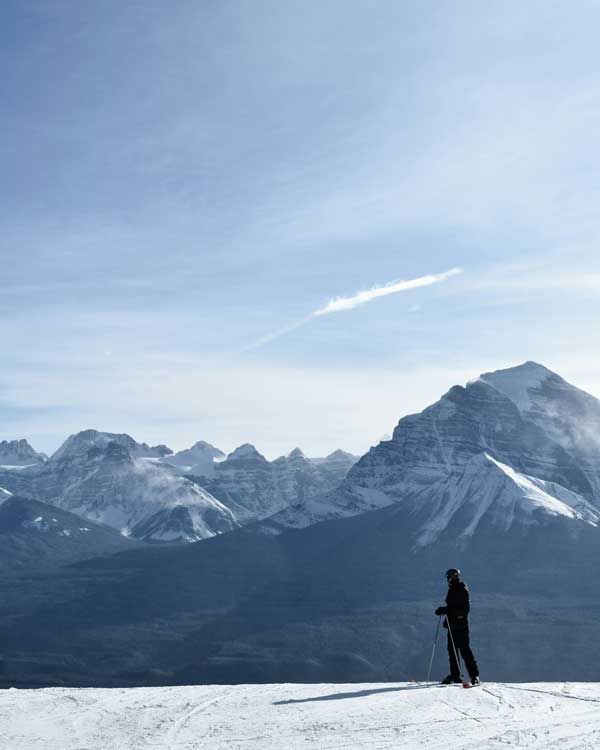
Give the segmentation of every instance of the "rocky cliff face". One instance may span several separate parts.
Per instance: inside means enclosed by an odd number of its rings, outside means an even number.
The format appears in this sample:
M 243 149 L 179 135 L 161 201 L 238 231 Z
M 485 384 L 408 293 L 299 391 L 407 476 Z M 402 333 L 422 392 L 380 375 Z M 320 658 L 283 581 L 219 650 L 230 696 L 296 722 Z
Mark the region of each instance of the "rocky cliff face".
M 179 506 L 187 507 L 194 522 L 194 538 L 205 538 L 226 530 L 237 528 L 238 524 L 230 511 L 201 487 L 171 471 L 166 467 L 135 455 L 148 449 L 126 435 L 119 435 L 117 440 L 112 440 L 113 434 L 87 431 L 69 438 L 47 463 L 26 468 L 17 472 L 3 472 L 0 485 L 13 492 L 26 493 L 69 511 L 128 533 L 135 527 L 161 511 Z M 160 535 L 159 526 L 155 521 L 153 528 Z
M 317 465 L 320 471 L 328 480 L 333 487 L 337 487 L 344 479 L 352 467 L 359 459 L 359 457 L 342 450 L 336 450 L 324 458 L 312 458 L 311 461 Z
M 7 441 L 7 440 L 0 441 L 0 466 L 20 467 L 25 466 L 42 463 L 47 459 L 44 455 L 35 451 L 25 439 Z
M 402 505 L 414 523 L 414 540 L 420 544 L 430 543 L 446 529 L 468 536 L 475 519 L 489 513 L 499 526 L 530 518 L 529 509 L 532 503 L 531 482 L 553 499 L 535 506 L 535 515 L 553 513 L 560 503 L 569 505 L 568 516 L 594 524 L 593 508 L 600 508 L 598 434 L 600 402 L 569 384 L 547 369 L 534 363 L 526 363 L 519 367 L 487 374 L 464 387 L 455 386 L 436 403 L 418 414 L 400 419 L 391 439 L 373 448 L 355 464 L 338 490 L 310 500 L 301 507 L 286 509 L 271 520 L 269 528 L 305 526 L 318 521 L 359 514 L 392 504 Z M 488 504 L 477 500 L 495 494 L 499 502 Z M 507 498 L 512 498 L 520 512 L 512 513 Z
M 589 394 L 571 385 L 558 375 L 535 363 L 529 362 L 520 367 L 484 374 L 480 378 L 513 401 L 524 419 L 539 426 L 547 437 L 561 447 L 570 460 L 575 463 L 585 478 L 579 487 L 590 497 L 600 497 L 600 401 Z
M 145 443 L 139 443 L 127 434 L 117 434 L 88 429 L 70 436 L 52 456 L 53 460 L 57 461 L 67 457 L 73 461 L 79 456 L 85 456 L 90 448 L 102 449 L 110 442 L 122 446 L 133 457 L 154 457 L 158 458 L 172 454 L 171 449 L 164 445 L 150 446 Z
M 215 464 L 213 478 L 204 486 L 231 509 L 240 522 L 247 523 L 265 518 L 293 506 L 301 506 L 337 486 L 347 471 L 347 467 L 352 457 L 340 451 L 317 463 L 306 457 L 298 447 L 289 454 L 270 462 L 250 444 L 244 444 L 231 453 L 224 462 Z
M 215 462 L 223 460 L 226 456 L 222 451 L 210 444 L 204 441 L 199 441 L 189 448 L 161 458 L 161 462 L 168 464 L 177 468 L 183 473 L 188 473 L 200 477 L 210 478 L 214 476 L 214 468 Z
M 24 493 L 149 541 L 196 541 L 272 515 L 289 506 L 303 503 L 337 486 L 355 458 L 339 450 L 318 462 L 307 459 L 299 448 L 271 463 L 250 444 L 241 445 L 224 460 L 224 453 L 208 443 L 200 440 L 189 449 L 174 454 L 164 446 L 151 446 L 136 441 L 128 435 L 86 430 L 69 437 L 47 462 L 42 461 L 17 468 L 0 469 L 0 486 L 9 492 Z

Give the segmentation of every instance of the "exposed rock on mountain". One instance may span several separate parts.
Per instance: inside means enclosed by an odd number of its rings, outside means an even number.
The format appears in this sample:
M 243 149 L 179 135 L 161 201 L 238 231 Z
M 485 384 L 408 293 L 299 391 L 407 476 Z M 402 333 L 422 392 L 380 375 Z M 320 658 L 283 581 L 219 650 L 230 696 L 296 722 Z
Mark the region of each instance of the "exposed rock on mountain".
M 7 467 L 20 467 L 35 464 L 42 463 L 46 460 L 44 455 L 35 451 L 25 439 L 21 439 L 9 441 L 5 440 L 0 442 L 0 466 Z
M 195 476 L 210 478 L 214 476 L 214 463 L 225 458 L 225 453 L 205 441 L 198 441 L 191 448 L 163 457 L 161 461 L 178 468 L 183 473 L 191 474 Z
M 171 541 L 177 539 L 195 541 L 269 516 L 289 506 L 304 502 L 337 486 L 354 460 L 350 454 L 338 451 L 316 463 L 305 457 L 300 448 L 270 463 L 250 444 L 241 445 L 224 460 L 225 453 L 201 440 L 189 449 L 173 454 L 164 446 L 150 446 L 136 441 L 128 435 L 86 430 L 69 437 L 48 461 L 0 470 L 0 485 L 9 491 L 29 494 L 81 515 L 148 539 Z
M 436 405 L 400 420 L 392 438 L 369 451 L 352 469 L 338 490 L 288 507 L 288 524 L 333 519 L 307 527 L 263 536 L 252 527 L 190 545 L 165 545 L 83 563 L 65 573 L 7 588 L 0 628 L 4 659 L 3 683 L 149 684 L 161 683 L 392 680 L 421 676 L 429 658 L 435 623 L 434 610 L 445 594 L 444 570 L 453 565 L 462 569 L 472 592 L 471 624 L 474 641 L 482 646 L 482 666 L 488 679 L 527 680 L 596 679 L 597 606 L 600 586 L 593 573 L 600 565 L 600 504 L 594 489 L 594 453 L 587 443 L 560 440 L 543 424 L 549 413 L 572 414 L 562 403 L 565 387 L 551 389 L 545 373 L 541 381 L 527 379 L 525 394 L 545 406 L 534 420 L 520 402 L 521 389 L 512 398 L 484 379 L 450 390 Z M 250 446 L 246 446 L 232 455 L 228 471 L 271 487 L 276 470 Z M 165 521 L 185 530 L 188 520 L 185 511 L 174 511 Z M 567 640 L 576 645 L 567 661 L 555 659 Z M 593 417 L 595 406 L 585 397 L 569 390 L 568 400 L 585 400 Z M 286 465 L 304 467 L 303 457 L 295 452 Z M 594 421 L 586 417 L 583 426 L 595 438 Z M 525 364 L 515 372 L 520 381 L 532 365 Z M 282 531 L 276 520 L 261 526 Z
M 311 458 L 310 460 L 318 466 L 320 472 L 328 478 L 333 487 L 341 483 L 351 468 L 359 459 L 359 457 L 342 450 L 336 450 L 324 458 Z
M 132 536 L 146 541 L 163 542 L 195 542 L 221 533 L 228 532 L 237 527 L 237 523 L 233 523 L 230 517 L 223 514 L 220 508 L 200 508 L 193 506 L 176 505 L 158 511 L 147 519 L 134 526 L 131 532 Z
M 600 401 L 589 394 L 571 385 L 558 375 L 539 364 L 528 362 L 521 366 L 484 374 L 480 378 L 511 399 L 525 419 L 539 426 L 549 438 L 560 446 L 585 475 L 588 487 L 586 491 L 600 499 Z
M 201 487 L 171 471 L 168 467 L 131 455 L 146 452 L 146 448 L 126 435 L 117 435 L 118 440 L 112 440 L 112 434 L 86 431 L 70 437 L 60 449 L 43 465 L 26 468 L 18 472 L 5 472 L 0 475 L 1 485 L 14 492 L 25 492 L 69 511 L 126 532 L 161 511 L 179 506 L 187 507 L 195 525 L 195 536 L 201 539 L 239 526 L 230 511 Z M 156 520 L 152 528 L 158 529 Z
M 249 444 L 243 444 L 228 455 L 226 460 L 215 465 L 213 479 L 206 484 L 206 488 L 217 498 L 230 508 L 238 520 L 243 523 L 275 513 L 287 504 L 286 499 L 278 493 L 274 480 L 272 467 L 268 460 L 257 451 L 255 447 Z
M 283 456 L 271 462 L 259 453 L 253 445 L 244 444 L 231 453 L 225 461 L 215 464 L 213 478 L 205 485 L 210 492 L 228 506 L 243 524 L 265 518 L 291 506 L 303 504 L 337 486 L 346 473 L 351 460 L 350 455 L 339 451 L 317 463 L 306 457 L 298 447 L 287 456 Z
M 338 490 L 309 500 L 299 507 L 287 508 L 269 520 L 265 528 L 301 527 L 323 520 L 359 514 L 395 503 L 402 504 L 422 526 L 414 529 L 414 541 L 420 544 L 433 542 L 443 528 L 450 528 L 461 537 L 467 537 L 477 519 L 489 512 L 499 527 L 531 518 L 532 502 L 531 483 L 552 499 L 536 505 L 535 518 L 541 513 L 552 514 L 560 504 L 569 506 L 571 518 L 594 522 L 590 508 L 600 508 L 600 453 L 599 446 L 600 403 L 539 364 L 528 362 L 521 366 L 484 375 L 464 387 L 455 386 L 436 403 L 419 414 L 403 417 L 395 428 L 392 439 L 373 448 L 355 464 Z M 480 499 L 496 496 L 498 501 L 487 504 Z
M 139 443 L 126 434 L 115 434 L 89 429 L 70 436 L 52 456 L 52 460 L 60 460 L 68 456 L 72 459 L 87 455 L 87 451 L 93 447 L 100 449 L 104 448 L 110 441 L 124 447 L 132 457 L 155 457 L 159 458 L 173 453 L 165 444 L 151 447 L 144 443 Z

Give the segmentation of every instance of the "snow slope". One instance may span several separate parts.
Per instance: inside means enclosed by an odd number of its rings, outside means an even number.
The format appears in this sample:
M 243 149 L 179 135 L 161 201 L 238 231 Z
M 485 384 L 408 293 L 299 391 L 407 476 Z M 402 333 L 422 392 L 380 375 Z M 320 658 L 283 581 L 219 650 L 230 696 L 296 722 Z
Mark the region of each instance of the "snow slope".
M 204 441 L 198 441 L 188 449 L 183 450 L 171 455 L 161 457 L 159 462 L 166 463 L 180 469 L 182 473 L 190 473 L 199 476 L 212 477 L 214 474 L 214 468 L 215 462 L 225 459 L 225 455 L 221 450 L 210 444 Z
M 600 508 L 600 401 L 573 386 L 543 366 L 530 361 L 519 366 L 482 375 L 464 387 L 454 386 L 439 401 L 418 413 L 401 418 L 391 440 L 382 441 L 354 464 L 341 484 L 332 491 L 287 506 L 260 525 L 267 531 L 277 532 L 283 528 L 303 528 L 314 523 L 362 514 L 387 505 L 398 505 L 410 512 L 410 524 L 422 523 L 417 532 L 419 544 L 428 545 L 437 540 L 441 531 L 451 526 L 453 536 L 472 537 L 484 516 L 501 531 L 558 515 L 578 523 L 582 521 L 597 525 Z
M 129 533 L 142 524 L 140 537 L 147 541 L 168 540 L 194 541 L 230 531 L 239 526 L 231 511 L 201 487 L 179 475 L 169 466 L 157 462 L 157 456 L 142 455 L 152 451 L 160 453 L 167 449 L 163 446 L 150 447 L 137 442 L 127 435 L 86 430 L 68 438 L 58 451 L 45 463 L 24 468 L 16 472 L 0 472 L 0 485 L 11 492 L 37 498 L 75 514 Z M 168 512 L 179 507 L 187 508 L 190 528 L 179 534 L 178 526 Z
M 524 748 L 579 750 L 597 748 L 600 731 L 600 683 L 576 683 L 489 684 L 469 691 L 460 687 L 404 683 L 354 684 L 219 685 L 123 689 L 55 689 L 3 691 L 0 703 L 0 731 L 4 747 L 16 750 L 133 750 L 152 747 L 156 750 L 265 750 L 394 749 L 459 750 L 463 749 Z

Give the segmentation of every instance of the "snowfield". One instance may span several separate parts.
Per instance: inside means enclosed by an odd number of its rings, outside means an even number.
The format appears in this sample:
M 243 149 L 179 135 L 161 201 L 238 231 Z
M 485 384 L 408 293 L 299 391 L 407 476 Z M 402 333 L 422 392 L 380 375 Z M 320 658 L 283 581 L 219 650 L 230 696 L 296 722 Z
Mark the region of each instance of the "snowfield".
M 270 750 L 275 749 L 302 750 L 426 748 L 444 750 L 499 748 L 557 748 L 561 750 L 590 749 L 600 747 L 600 683 L 574 683 L 488 684 L 472 689 L 416 683 L 389 683 L 381 684 L 305 684 L 165 687 L 161 688 L 4 690 L 0 697 L 0 745 L 8 750 L 140 750 L 144 748 L 183 750 Z

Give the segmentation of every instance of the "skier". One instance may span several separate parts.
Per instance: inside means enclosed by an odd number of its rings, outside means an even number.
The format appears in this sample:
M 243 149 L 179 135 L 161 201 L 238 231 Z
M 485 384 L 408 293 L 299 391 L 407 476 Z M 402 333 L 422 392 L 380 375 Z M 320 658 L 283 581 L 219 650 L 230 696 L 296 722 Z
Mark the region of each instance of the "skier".
M 470 607 L 468 586 L 460 579 L 460 571 L 451 567 L 446 573 L 448 588 L 445 607 L 439 607 L 434 611 L 437 616 L 445 615 L 444 626 L 448 631 L 448 649 L 450 664 L 450 674 L 442 680 L 442 684 L 461 683 L 460 668 L 458 660 L 458 653 L 462 657 L 470 677 L 471 685 L 480 685 L 479 669 L 469 643 L 469 625 L 468 616 Z

